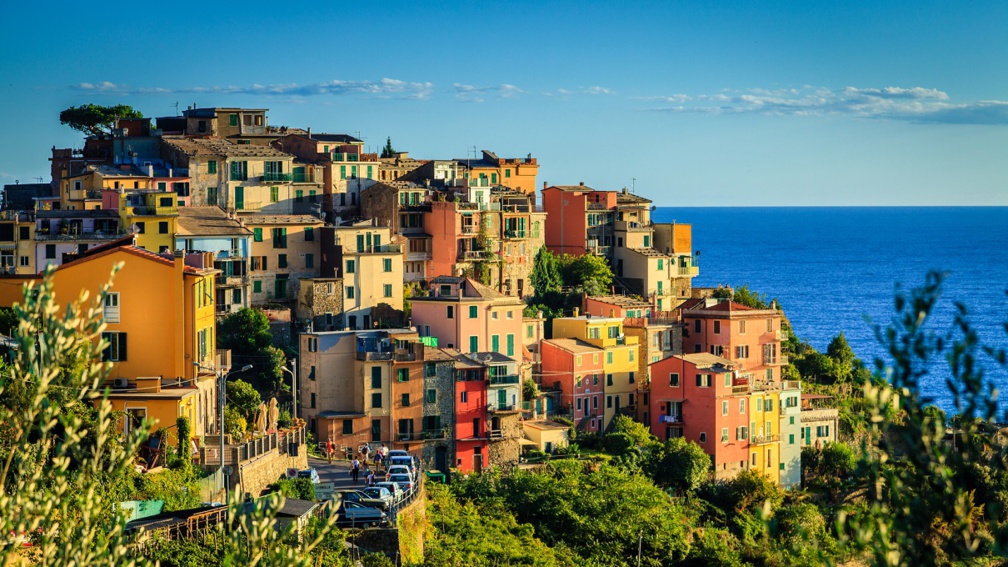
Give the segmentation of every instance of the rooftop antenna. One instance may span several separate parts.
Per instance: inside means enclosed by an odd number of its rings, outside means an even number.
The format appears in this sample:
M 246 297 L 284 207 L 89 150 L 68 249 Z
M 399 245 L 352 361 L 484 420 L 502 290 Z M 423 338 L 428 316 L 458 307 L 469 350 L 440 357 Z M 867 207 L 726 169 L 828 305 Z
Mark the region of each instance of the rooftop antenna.
M 39 176 L 37 176 L 33 178 L 36 179 L 38 183 L 42 183 L 43 179 L 43 177 Z
M 176 101 L 173 105 L 176 111 L 176 116 L 179 116 L 179 112 L 178 109 L 179 107 L 179 103 Z
M 636 179 L 634 176 L 632 179 L 632 185 L 631 192 L 635 194 L 635 183 Z

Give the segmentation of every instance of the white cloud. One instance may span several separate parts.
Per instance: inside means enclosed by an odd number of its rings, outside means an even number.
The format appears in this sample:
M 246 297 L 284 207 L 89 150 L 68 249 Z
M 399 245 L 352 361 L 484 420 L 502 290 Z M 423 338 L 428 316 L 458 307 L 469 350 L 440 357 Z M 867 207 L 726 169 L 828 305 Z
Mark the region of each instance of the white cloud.
M 460 83 L 454 83 L 453 87 L 457 99 L 467 102 L 485 102 L 488 97 L 495 96 L 499 98 L 516 98 L 526 91 L 514 85 L 505 83 L 500 85 L 486 86 L 478 86 Z
M 682 95 L 644 97 L 644 99 L 666 103 L 670 106 L 653 109 L 678 113 L 735 114 L 758 114 L 778 116 L 847 116 L 869 119 L 885 119 L 911 121 L 915 122 L 1008 125 L 1008 101 L 986 101 L 955 103 L 947 93 L 937 89 L 917 87 L 906 88 L 900 87 L 867 88 L 847 87 L 836 90 L 806 85 L 800 88 L 768 90 L 764 89 L 751 89 L 743 91 L 728 90 L 718 93 L 697 95 L 693 97 Z
M 98 91 L 124 95 L 133 94 L 241 94 L 259 96 L 286 96 L 303 97 L 331 95 L 335 96 L 351 94 L 368 95 L 383 98 L 403 98 L 424 99 L 429 98 L 435 87 L 429 82 L 408 82 L 396 79 L 383 78 L 377 81 L 355 81 L 339 80 L 301 85 L 296 83 L 263 85 L 255 84 L 244 86 L 231 85 L 227 86 L 156 87 L 130 88 L 124 85 L 117 85 L 107 81 L 95 84 L 91 83 L 81 83 L 73 87 L 79 90 Z

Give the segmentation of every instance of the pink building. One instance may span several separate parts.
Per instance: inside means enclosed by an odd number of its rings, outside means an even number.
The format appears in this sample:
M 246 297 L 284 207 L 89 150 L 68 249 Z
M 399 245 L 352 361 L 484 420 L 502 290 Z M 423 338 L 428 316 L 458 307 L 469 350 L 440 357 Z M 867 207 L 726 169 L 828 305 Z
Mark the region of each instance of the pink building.
M 575 424 L 580 428 L 597 432 L 601 430 L 603 423 L 603 406 L 605 377 L 604 370 L 604 350 L 579 339 L 553 339 L 542 341 L 540 346 L 542 359 L 541 384 L 545 387 L 558 388 L 561 392 L 561 407 L 563 412 L 569 411 Z
M 749 458 L 749 415 L 747 405 L 750 390 L 745 381 L 735 379 L 735 365 L 729 360 L 705 353 L 668 357 L 651 365 L 650 431 L 661 440 L 677 437 L 696 442 L 711 457 L 716 478 L 732 478 L 741 470 L 746 469 Z
M 543 197 L 543 210 L 547 213 L 549 221 L 545 226 L 545 244 L 552 253 L 578 256 L 590 253 L 609 257 L 608 248 L 613 245 L 613 223 L 616 205 L 617 193 L 612 191 L 597 191 L 582 184 L 575 186 L 554 186 L 546 187 L 544 182 Z
M 469 278 L 443 276 L 431 279 L 429 296 L 412 298 L 412 322 L 422 336 L 432 336 L 438 338 L 438 345 L 443 348 L 454 348 L 468 353 L 490 351 L 520 360 L 522 355 L 523 309 L 525 305 L 520 298 L 505 296 Z
M 762 382 L 773 383 L 782 381 L 781 366 L 788 365 L 788 360 L 781 350 L 781 342 L 786 340 L 786 332 L 781 329 L 781 313 L 775 309 L 754 309 L 728 300 L 699 299 L 689 301 L 681 307 L 684 324 L 683 353 L 708 353 L 723 357 L 735 363 L 741 376 L 751 378 L 754 384 Z

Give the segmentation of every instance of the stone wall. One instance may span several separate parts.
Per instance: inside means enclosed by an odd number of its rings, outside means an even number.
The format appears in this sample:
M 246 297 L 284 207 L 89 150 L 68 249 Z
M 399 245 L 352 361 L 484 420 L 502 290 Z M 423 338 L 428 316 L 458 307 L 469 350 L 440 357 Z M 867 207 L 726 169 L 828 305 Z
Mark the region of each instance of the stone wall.
M 492 438 L 489 447 L 489 465 L 494 466 L 503 466 L 517 463 L 520 453 L 520 445 L 519 441 L 523 436 L 523 430 L 520 423 L 521 412 L 512 412 L 508 413 L 500 413 L 495 416 L 500 418 L 501 438 Z
M 427 501 L 425 489 L 421 488 L 420 494 L 405 508 L 397 513 L 397 525 L 392 528 L 375 528 L 356 531 L 348 533 L 347 540 L 365 552 L 372 553 L 383 553 L 399 565 L 419 565 L 423 560 L 427 524 L 426 511 Z
M 304 469 L 308 467 L 307 458 L 307 449 L 306 445 L 299 445 L 298 456 L 294 457 L 287 454 L 281 454 L 278 449 L 274 449 L 247 462 L 239 463 L 237 471 L 232 473 L 229 478 L 230 489 L 239 488 L 242 493 L 248 493 L 257 496 L 269 485 L 277 481 L 289 468 Z
M 443 446 L 447 449 L 446 458 L 449 467 L 455 462 L 454 431 L 454 367 L 450 361 L 439 361 L 435 363 L 435 376 L 427 376 L 427 366 L 430 362 L 424 364 L 424 390 L 423 416 L 440 416 L 441 427 L 445 434 L 443 439 L 428 440 L 423 444 L 421 459 L 425 469 L 436 469 L 435 455 L 438 447 Z M 426 392 L 429 388 L 437 391 L 436 400 L 432 403 L 427 399 Z

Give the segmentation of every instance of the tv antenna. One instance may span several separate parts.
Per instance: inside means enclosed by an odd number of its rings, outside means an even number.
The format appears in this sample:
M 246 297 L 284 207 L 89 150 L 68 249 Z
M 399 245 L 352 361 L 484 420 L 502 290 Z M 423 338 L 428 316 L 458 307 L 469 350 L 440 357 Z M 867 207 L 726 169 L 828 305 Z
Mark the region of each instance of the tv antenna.
M 36 179 L 38 183 L 42 183 L 43 181 L 43 177 L 39 176 L 37 176 L 33 178 Z
M 179 116 L 179 110 L 178 112 L 179 104 L 177 101 L 173 104 L 175 105 L 169 105 L 174 107 L 176 111 L 176 116 Z

